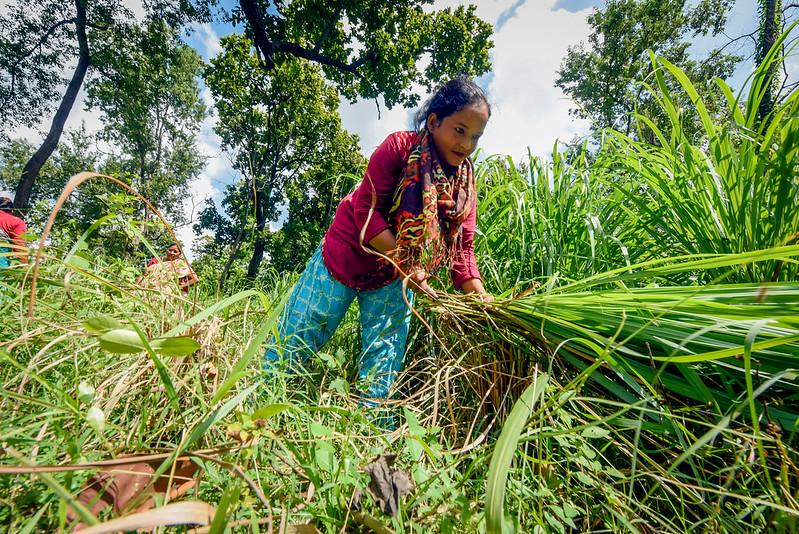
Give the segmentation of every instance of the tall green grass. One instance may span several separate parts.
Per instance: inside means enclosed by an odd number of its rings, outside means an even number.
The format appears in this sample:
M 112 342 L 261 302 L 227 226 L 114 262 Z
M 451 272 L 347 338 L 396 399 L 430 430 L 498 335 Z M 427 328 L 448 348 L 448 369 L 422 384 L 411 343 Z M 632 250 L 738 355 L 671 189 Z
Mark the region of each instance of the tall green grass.
M 765 125 L 757 123 L 751 111 L 763 77 L 756 72 L 749 96 L 737 99 L 719 82 L 730 103 L 728 117 L 710 117 L 696 100 L 706 137 L 687 140 L 679 126 L 682 115 L 666 90 L 665 76 L 673 76 L 690 96 L 693 87 L 676 68 L 656 58 L 660 68 L 651 84 L 672 122 L 671 132 L 655 132 L 660 143 L 650 146 L 609 130 L 599 146 L 555 152 L 550 160 L 490 158 L 478 166 L 481 199 L 476 250 L 486 283 L 499 297 L 490 305 L 466 296 L 418 302 L 427 325 L 416 324 L 393 404 L 400 427 L 391 433 L 377 426 L 358 402 L 355 368 L 359 348 L 357 321 L 352 309 L 334 340 L 297 374 L 263 373 L 260 358 L 292 278 L 276 279 L 274 287 L 217 295 L 213 279 L 190 298 L 162 296 L 133 287 L 137 268 L 98 252 L 90 231 L 63 250 L 47 249 L 40 273 L 33 316 L 27 315 L 32 273 L 20 267 L 3 272 L 0 306 L 0 464 L 0 524 L 7 531 L 70 531 L 66 509 L 77 508 L 85 523 L 99 523 L 118 515 L 108 510 L 94 517 L 75 500 L 100 460 L 158 453 L 157 472 L 169 474 L 178 456 L 192 459 L 202 476 L 184 499 L 207 502 L 216 510 L 209 530 L 266 531 L 310 523 L 323 532 L 568 532 L 798 531 L 799 527 L 799 457 L 796 440 L 799 391 L 799 295 L 794 283 L 799 246 L 790 239 L 796 225 L 796 97 L 791 94 Z M 363 468 L 379 454 L 393 453 L 415 484 L 395 517 L 384 516 L 364 492 L 369 482 Z M 30 465 L 73 466 L 72 472 L 23 473 Z

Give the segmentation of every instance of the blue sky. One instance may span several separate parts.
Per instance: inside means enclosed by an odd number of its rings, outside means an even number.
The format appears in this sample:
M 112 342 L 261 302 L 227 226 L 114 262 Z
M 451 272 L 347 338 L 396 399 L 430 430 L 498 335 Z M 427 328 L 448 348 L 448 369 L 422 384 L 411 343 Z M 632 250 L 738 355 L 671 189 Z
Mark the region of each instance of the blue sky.
M 500 153 L 519 158 L 528 152 L 546 157 L 557 140 L 569 141 L 587 134 L 589 125 L 568 115 L 570 103 L 554 85 L 555 73 L 568 47 L 586 39 L 589 32 L 585 19 L 594 7 L 605 3 L 597 0 L 474 0 L 478 16 L 494 24 L 493 71 L 480 80 L 487 90 L 493 107 L 492 117 L 482 141 L 482 149 L 489 154 Z M 353 103 L 343 102 L 340 108 L 344 127 L 360 136 L 361 151 L 367 156 L 391 132 L 407 128 L 412 110 L 397 108 L 389 110 L 382 104 L 380 119 L 374 100 Z M 216 118 L 212 116 L 203 123 L 199 146 L 209 161 L 204 171 L 191 185 L 192 198 L 186 214 L 192 218 L 208 197 L 219 201 L 224 185 L 238 179 L 237 173 L 231 168 L 229 157 L 219 148 L 219 140 L 213 131 Z M 212 25 L 196 26 L 186 40 L 207 60 L 219 52 L 219 37 L 241 30 L 215 21 Z M 729 14 L 726 36 L 734 37 L 751 32 L 758 22 L 755 0 L 738 0 Z M 76 127 L 84 120 L 89 129 L 100 127 L 96 113 L 85 112 L 80 104 L 74 111 L 66 127 Z M 739 88 L 752 68 L 751 62 L 740 65 L 731 81 L 734 88 Z M 695 55 L 703 55 L 719 41 L 697 40 L 692 49 Z M 432 8 L 437 9 L 468 3 L 458 0 L 436 0 Z M 40 131 L 27 130 L 18 132 L 37 143 L 41 138 Z M 790 61 L 789 74 L 794 78 L 799 75 L 796 61 Z M 187 227 L 180 230 L 185 243 L 191 241 L 191 230 Z M 129 0 L 129 6 L 140 12 L 140 0 Z M 236 5 L 234 0 L 223 0 L 222 7 Z M 210 107 L 213 102 L 206 90 L 203 94 Z M 750 47 L 738 50 L 743 54 L 752 51 Z M 9 2 L 0 1 L 0 10 Z

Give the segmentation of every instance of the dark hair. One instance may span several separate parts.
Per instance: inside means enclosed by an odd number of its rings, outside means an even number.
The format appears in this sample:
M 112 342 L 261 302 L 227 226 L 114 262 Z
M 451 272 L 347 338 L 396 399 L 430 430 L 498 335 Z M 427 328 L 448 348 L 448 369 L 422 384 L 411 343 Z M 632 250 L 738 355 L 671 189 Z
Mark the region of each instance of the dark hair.
M 3 211 L 12 212 L 13 206 L 13 202 L 10 198 L 6 197 L 0 197 L 0 211 Z
M 430 114 L 434 113 L 439 121 L 471 105 L 482 103 L 486 105 L 490 118 L 491 108 L 484 92 L 476 83 L 464 76 L 459 76 L 450 80 L 438 88 L 435 92 L 415 114 L 415 123 L 418 129 L 422 128 Z

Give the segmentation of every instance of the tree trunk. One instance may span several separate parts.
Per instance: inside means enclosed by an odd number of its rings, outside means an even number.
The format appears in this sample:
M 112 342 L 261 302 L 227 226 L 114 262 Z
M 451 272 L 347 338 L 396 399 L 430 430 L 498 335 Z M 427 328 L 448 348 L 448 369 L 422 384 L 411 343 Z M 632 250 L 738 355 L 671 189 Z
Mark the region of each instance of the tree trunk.
M 777 4 L 779 0 L 761 0 L 762 18 L 760 30 L 760 35 L 758 40 L 757 61 L 758 66 L 764 61 L 767 55 L 776 42 L 779 30 Z M 774 88 L 776 84 L 776 80 L 772 80 L 767 85 L 762 99 L 759 104 L 758 111 L 758 116 L 761 121 L 766 119 L 770 114 L 773 109 L 775 99 Z M 773 62 L 768 68 L 768 72 L 766 80 L 770 80 L 775 75 L 779 62 Z
M 79 56 L 77 65 L 53 120 L 46 138 L 24 167 L 21 178 L 16 190 L 14 204 L 17 209 L 25 209 L 29 205 L 32 189 L 42 167 L 52 154 L 58 144 L 64 128 L 65 123 L 71 111 L 83 82 L 90 63 L 90 53 L 86 31 L 86 19 L 85 0 L 74 0 L 77 14 L 75 23 L 79 49 Z
M 256 236 L 252 258 L 248 266 L 247 278 L 251 280 L 255 279 L 257 275 L 263 258 L 265 247 L 265 243 L 263 233 L 266 227 L 265 211 L 263 207 L 263 203 L 269 200 L 269 192 L 260 192 L 256 197 L 255 201 L 256 229 Z
M 231 268 L 235 260 L 236 255 L 241 245 L 246 229 L 246 217 L 239 231 L 232 247 L 227 261 L 218 281 L 218 288 L 220 292 L 223 291 Z
M 247 226 L 247 214 L 249 207 L 249 201 L 252 196 L 248 195 L 246 203 L 242 212 L 243 214 L 240 228 L 230 252 L 228 259 L 219 279 L 218 286 L 219 292 L 223 291 L 231 268 L 235 260 L 235 258 L 242 243 Z

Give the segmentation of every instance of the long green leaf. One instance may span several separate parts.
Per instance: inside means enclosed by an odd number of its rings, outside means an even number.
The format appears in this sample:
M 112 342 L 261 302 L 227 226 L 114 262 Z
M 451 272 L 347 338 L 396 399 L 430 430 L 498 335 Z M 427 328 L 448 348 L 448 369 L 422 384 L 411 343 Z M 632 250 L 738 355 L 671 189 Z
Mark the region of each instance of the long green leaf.
M 489 534 L 502 534 L 504 521 L 504 497 L 507 478 L 521 433 L 538 400 L 542 397 L 546 389 L 549 378 L 545 372 L 535 376 L 532 384 L 527 388 L 516 402 L 504 424 L 492 455 L 486 480 L 486 529 Z

